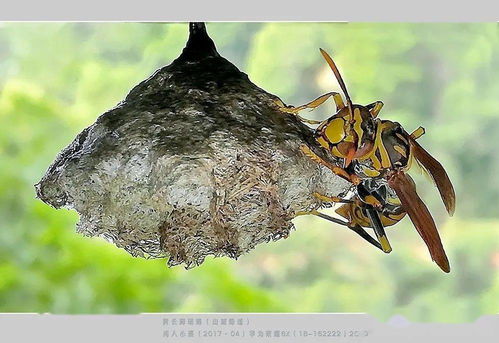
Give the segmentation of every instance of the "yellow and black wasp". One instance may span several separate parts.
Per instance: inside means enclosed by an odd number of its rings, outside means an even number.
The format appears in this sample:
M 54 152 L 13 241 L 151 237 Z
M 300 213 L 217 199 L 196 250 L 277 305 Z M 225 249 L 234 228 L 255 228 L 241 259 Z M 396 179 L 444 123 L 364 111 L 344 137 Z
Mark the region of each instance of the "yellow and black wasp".
M 409 135 L 398 122 L 378 119 L 378 115 L 383 105 L 380 100 L 366 106 L 352 103 L 344 82 L 333 60 L 322 48 L 321 53 L 332 70 L 345 96 L 346 104 L 340 94 L 334 92 L 328 93 L 305 105 L 297 107 L 287 106 L 279 100 L 277 103 L 282 111 L 295 114 L 303 121 L 310 124 L 319 124 L 314 133 L 315 138 L 319 144 L 334 156 L 343 160 L 343 167 L 336 166 L 324 160 L 305 145 L 301 146 L 302 151 L 313 160 L 329 168 L 336 174 L 352 182 L 358 189 L 363 187 L 363 180 L 374 179 L 384 180 L 389 189 L 393 190 L 400 203 L 401 211 L 408 214 L 416 229 L 428 247 L 431 257 L 443 271 L 450 272 L 450 266 L 433 219 L 428 209 L 417 193 L 414 182 L 406 173 L 410 168 L 414 159 L 430 175 L 437 187 L 447 210 L 450 215 L 454 214 L 455 204 L 455 192 L 448 176 L 441 164 L 426 151 L 416 140 L 425 132 L 421 127 Z M 363 200 L 358 190 L 356 199 L 343 205 L 344 214 L 356 212 L 365 213 L 364 224 L 370 224 L 374 229 L 384 251 L 388 253 L 391 249 L 383 229 L 382 220 L 384 216 L 383 207 L 388 205 L 387 198 L 381 201 L 378 193 L 368 191 Z M 306 108 L 312 109 L 322 104 L 332 96 L 336 104 L 336 114 L 323 121 L 306 120 L 297 113 Z M 338 202 L 344 199 L 316 194 L 322 201 Z M 394 224 L 401 219 L 395 218 Z M 362 225 L 357 222 L 356 227 Z M 373 224 L 378 219 L 377 223 Z

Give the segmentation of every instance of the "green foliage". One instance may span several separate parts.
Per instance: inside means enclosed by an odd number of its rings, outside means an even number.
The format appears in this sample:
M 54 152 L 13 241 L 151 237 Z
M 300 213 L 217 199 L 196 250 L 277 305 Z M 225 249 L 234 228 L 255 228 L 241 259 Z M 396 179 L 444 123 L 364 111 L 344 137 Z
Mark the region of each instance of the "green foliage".
M 123 313 L 178 311 L 249 311 L 253 312 L 284 311 L 368 312 L 384 320 L 398 313 L 417 321 L 469 321 L 499 310 L 499 220 L 497 211 L 499 155 L 494 149 L 499 130 L 499 80 L 499 40 L 497 24 L 450 24 L 214 23 L 207 26 L 222 55 L 234 62 L 259 86 L 279 96 L 287 103 L 298 105 L 328 91 L 339 89 L 318 51 L 319 46 L 332 53 L 341 70 L 354 100 L 363 103 L 382 100 L 386 103 L 381 116 L 401 122 L 409 131 L 422 124 L 428 131 L 421 143 L 444 163 L 456 187 L 458 196 L 456 219 L 448 220 L 434 187 L 422 177 L 416 177 L 419 190 L 437 219 L 453 270 L 446 276 L 430 260 L 422 241 L 407 220 L 388 231 L 395 251 L 387 256 L 371 248 L 351 232 L 316 218 L 297 218 L 297 229 L 288 239 L 263 245 L 236 261 L 225 258 L 209 259 L 195 270 L 167 269 L 164 260 L 145 260 L 133 257 L 99 238 L 86 238 L 73 233 L 78 217 L 74 212 L 53 209 L 35 199 L 34 186 L 57 153 L 100 114 L 118 103 L 134 85 L 178 56 L 187 38 L 187 24 L 119 23 L 108 24 L 12 23 L 0 25 L 0 312 Z M 333 104 L 326 104 L 320 109 L 304 116 L 321 119 L 332 112 Z

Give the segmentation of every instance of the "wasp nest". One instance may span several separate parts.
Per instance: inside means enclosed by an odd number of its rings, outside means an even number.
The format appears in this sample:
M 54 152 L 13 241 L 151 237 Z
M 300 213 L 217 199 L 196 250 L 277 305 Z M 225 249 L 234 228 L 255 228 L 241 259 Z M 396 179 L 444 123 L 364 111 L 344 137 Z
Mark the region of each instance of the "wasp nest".
M 246 75 L 218 54 L 202 23 L 190 24 L 190 38 L 180 57 L 135 87 L 118 106 L 100 116 L 94 124 L 81 132 L 70 145 L 61 152 L 36 187 L 38 198 L 53 206 L 75 209 L 81 216 L 76 230 L 84 235 L 105 237 L 134 256 L 153 257 L 169 257 L 168 266 L 184 263 L 187 268 L 199 265 L 207 255 L 238 257 L 260 243 L 287 237 L 293 226 L 291 221 L 298 212 L 320 206 L 311 194 L 316 191 L 336 196 L 350 186 L 326 169 L 317 165 L 300 152 L 299 146 L 305 143 L 321 154 L 310 129 L 299 122 L 294 116 L 280 112 L 274 103 L 275 97 L 252 84 Z

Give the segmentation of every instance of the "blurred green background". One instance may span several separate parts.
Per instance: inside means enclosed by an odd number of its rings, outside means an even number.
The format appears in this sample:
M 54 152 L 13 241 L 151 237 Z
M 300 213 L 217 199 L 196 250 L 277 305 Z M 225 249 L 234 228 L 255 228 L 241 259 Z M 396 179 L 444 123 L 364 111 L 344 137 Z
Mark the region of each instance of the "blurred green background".
M 317 48 L 322 47 L 334 56 L 355 102 L 366 104 L 381 99 L 386 104 L 380 116 L 401 122 L 409 131 L 422 124 L 428 131 L 419 141 L 443 163 L 455 185 L 458 199 L 456 215 L 449 220 L 435 188 L 422 175 L 416 176 L 419 192 L 434 215 L 452 265 L 452 274 L 446 275 L 431 261 L 424 245 L 408 219 L 388 230 L 394 250 L 390 255 L 384 255 L 347 230 L 311 216 L 296 219 L 297 230 L 287 239 L 261 245 L 235 262 L 227 258 L 207 259 L 203 265 L 187 272 L 181 267 L 167 269 L 164 261 L 135 258 L 101 239 L 83 237 L 75 234 L 76 212 L 54 209 L 35 199 L 34 186 L 59 151 L 71 142 L 75 135 L 123 98 L 133 86 L 179 55 L 187 38 L 187 24 L 123 23 L 4 23 L 0 25 L 0 312 L 106 313 L 238 311 L 267 312 L 368 312 L 383 321 L 398 313 L 414 321 L 466 322 L 499 311 L 499 150 L 499 29 L 497 24 L 226 23 L 208 23 L 208 30 L 220 53 L 249 75 L 253 82 L 291 104 L 299 105 L 338 87 Z M 302 114 L 310 118 L 324 118 L 334 110 L 331 102 L 316 111 Z

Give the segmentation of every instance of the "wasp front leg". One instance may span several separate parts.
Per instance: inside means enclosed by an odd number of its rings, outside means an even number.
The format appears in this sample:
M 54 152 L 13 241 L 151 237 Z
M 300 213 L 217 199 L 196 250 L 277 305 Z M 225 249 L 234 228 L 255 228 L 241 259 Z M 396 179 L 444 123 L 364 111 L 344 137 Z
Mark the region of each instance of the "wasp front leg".
M 300 150 L 307 156 L 315 162 L 321 164 L 329 169 L 335 174 L 341 177 L 355 185 L 360 184 L 361 180 L 358 176 L 349 173 L 344 169 L 340 167 L 334 165 L 326 161 L 319 156 L 310 149 L 307 145 L 304 144 L 300 146 Z
M 311 120 L 302 117 L 298 115 L 298 112 L 308 108 L 308 109 L 312 110 L 323 104 L 323 103 L 332 96 L 334 100 L 337 108 L 337 110 L 342 108 L 345 106 L 342 99 L 340 94 L 336 92 L 330 92 L 321 96 L 306 104 L 300 106 L 294 107 L 296 106 L 287 105 L 279 98 L 274 101 L 282 112 L 290 113 L 295 115 L 303 122 L 310 124 L 319 124 L 323 121 Z

